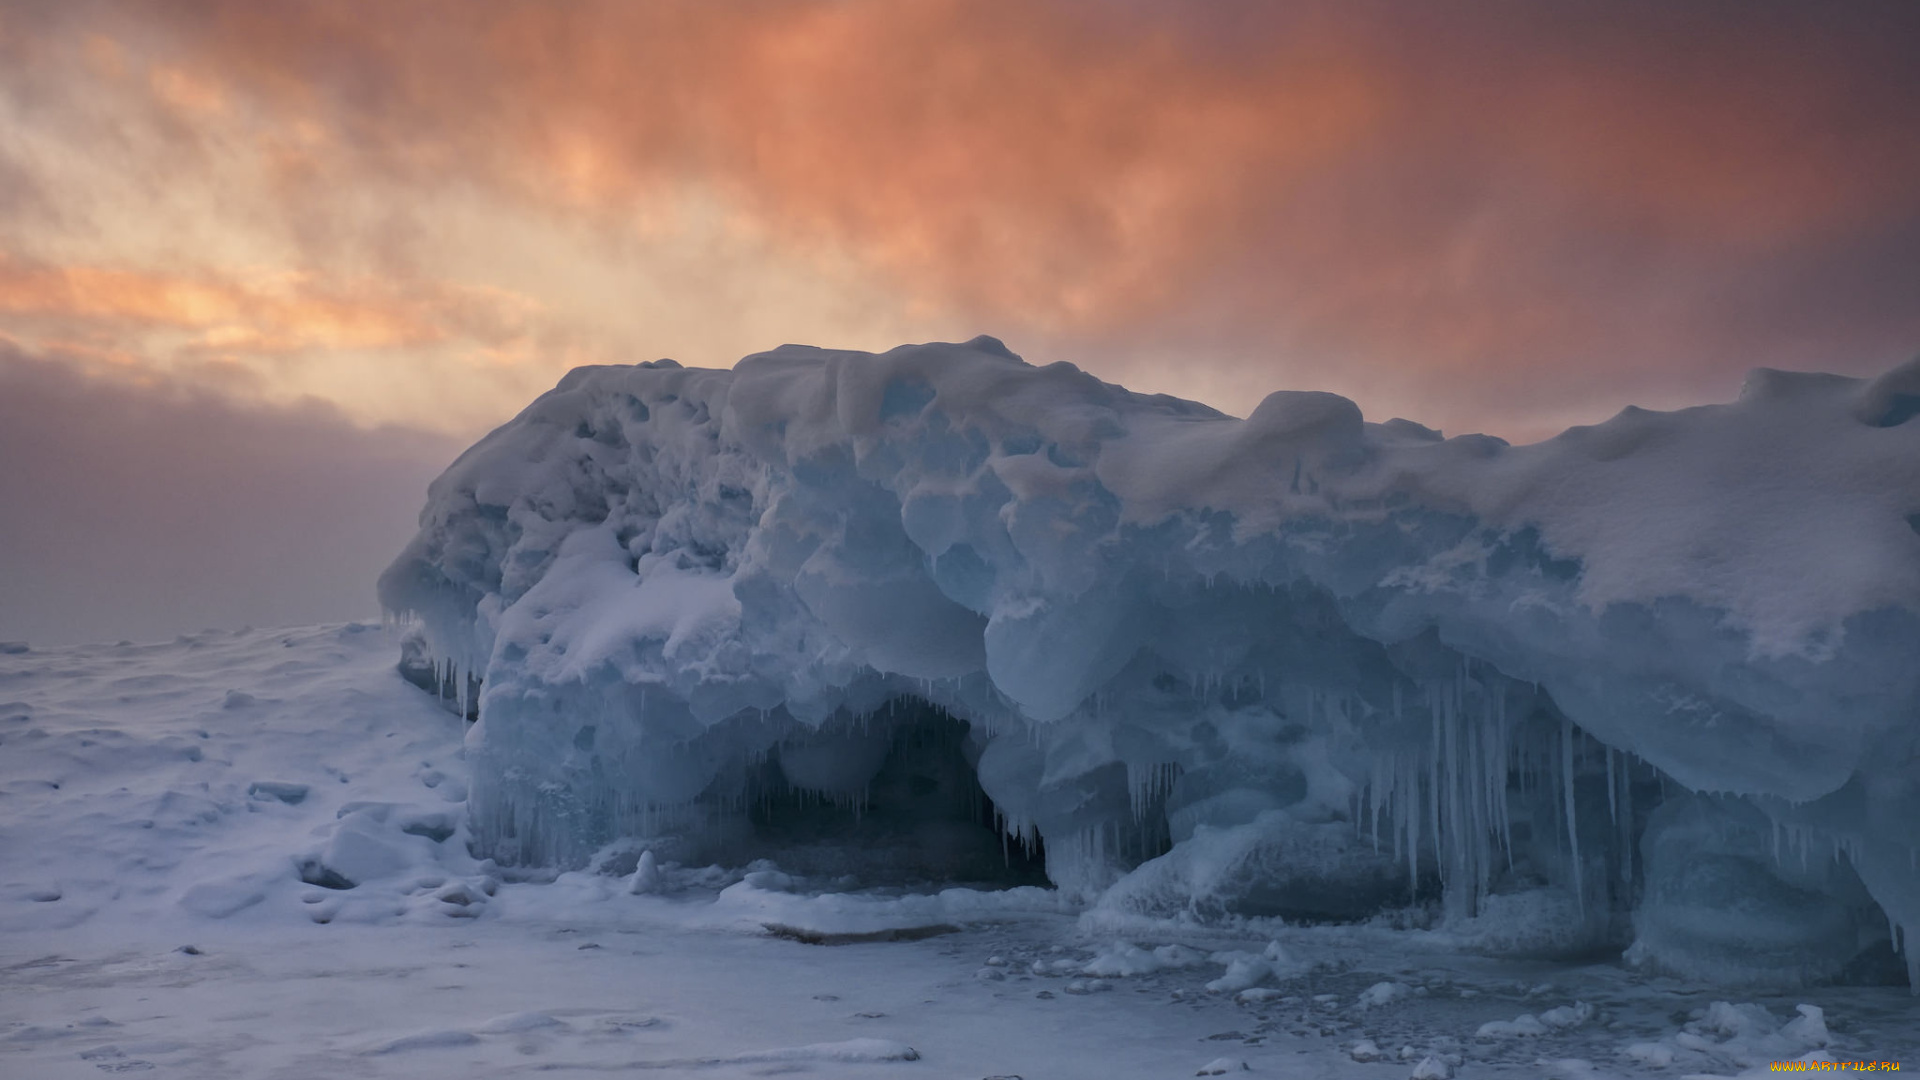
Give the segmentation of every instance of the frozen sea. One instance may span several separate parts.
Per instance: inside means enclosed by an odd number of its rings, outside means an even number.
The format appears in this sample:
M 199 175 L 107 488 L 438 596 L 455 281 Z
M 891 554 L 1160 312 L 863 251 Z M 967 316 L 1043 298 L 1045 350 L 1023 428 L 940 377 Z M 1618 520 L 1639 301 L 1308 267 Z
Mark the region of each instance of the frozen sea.
M 464 723 L 398 675 L 396 635 L 374 623 L 194 634 L 168 643 L 17 650 L 0 655 L 0 1076 L 37 1079 L 128 1073 L 204 1078 L 592 1076 L 1168 1078 L 1210 1074 L 1296 1077 L 1665 1077 L 1757 1075 L 1778 1060 L 1920 1063 L 1920 1001 L 1900 987 L 1831 987 L 1766 997 L 1646 975 L 1611 956 L 1554 964 L 1473 957 L 1433 931 L 1364 926 L 1119 924 L 1087 915 L 1048 889 L 918 895 L 813 889 L 779 874 L 664 867 L 644 894 L 610 864 L 520 880 L 466 851 Z M 361 867 L 353 889 L 311 883 L 321 865 Z

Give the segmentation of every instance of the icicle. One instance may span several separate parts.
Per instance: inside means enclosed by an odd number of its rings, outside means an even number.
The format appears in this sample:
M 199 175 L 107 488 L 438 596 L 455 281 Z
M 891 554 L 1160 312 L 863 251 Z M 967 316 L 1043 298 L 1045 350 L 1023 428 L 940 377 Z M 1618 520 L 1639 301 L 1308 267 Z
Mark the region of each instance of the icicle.
M 1619 821 L 1616 794 L 1615 752 L 1612 747 L 1606 747 L 1604 751 L 1607 773 L 1607 785 L 1610 820 L 1617 825 Z
M 1383 770 L 1383 761 L 1377 758 L 1372 766 L 1371 774 L 1367 788 L 1367 799 L 1371 821 L 1373 848 L 1376 854 L 1380 851 L 1380 816 L 1385 798 L 1387 783 Z M 1391 762 L 1390 756 L 1384 760 Z
M 1418 882 L 1418 840 L 1420 835 L 1418 774 L 1409 764 L 1401 787 L 1412 789 L 1404 800 L 1406 821 L 1407 849 L 1411 891 L 1417 894 Z
M 1574 728 L 1570 719 L 1563 717 L 1561 748 L 1565 811 L 1568 836 L 1570 842 L 1573 885 L 1581 918 L 1585 920 L 1583 876 L 1577 829 L 1574 771 Z
M 1622 882 L 1629 885 L 1632 881 L 1634 849 L 1633 836 L 1633 823 L 1631 759 L 1624 759 L 1622 765 L 1621 787 L 1620 796 L 1622 814 L 1620 830 L 1622 859 Z
M 1428 789 L 1429 813 L 1435 845 L 1437 869 L 1442 876 L 1443 883 L 1448 870 L 1446 854 L 1445 838 L 1442 834 L 1439 770 L 1441 766 L 1441 733 L 1439 720 L 1440 706 L 1430 688 L 1427 695 L 1432 736 L 1428 765 Z

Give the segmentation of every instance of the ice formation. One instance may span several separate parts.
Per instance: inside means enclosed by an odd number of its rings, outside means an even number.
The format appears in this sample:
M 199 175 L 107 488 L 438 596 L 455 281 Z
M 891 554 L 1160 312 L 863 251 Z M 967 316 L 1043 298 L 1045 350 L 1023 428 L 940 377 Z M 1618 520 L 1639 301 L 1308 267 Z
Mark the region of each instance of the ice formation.
M 1689 975 L 1780 982 L 1843 977 L 1904 955 L 1912 982 L 1920 902 L 1920 360 L 1873 380 L 1759 370 L 1734 403 L 1659 413 L 1636 409 L 1531 446 L 1364 419 L 1352 401 L 1326 393 L 1276 392 L 1243 420 L 1176 398 L 1135 394 L 1064 364 L 1033 367 L 985 337 L 871 354 L 786 346 L 716 371 L 659 363 L 580 369 L 461 457 L 432 487 L 419 535 L 379 582 L 384 604 L 422 627 L 428 686 L 480 697 L 469 743 L 475 845 L 500 862 L 579 866 L 612 841 L 630 838 L 665 861 L 774 859 L 788 872 L 880 880 L 1050 882 L 1120 917 L 1354 920 L 1419 901 L 1471 942 L 1562 954 L 1632 943 L 1634 960 Z

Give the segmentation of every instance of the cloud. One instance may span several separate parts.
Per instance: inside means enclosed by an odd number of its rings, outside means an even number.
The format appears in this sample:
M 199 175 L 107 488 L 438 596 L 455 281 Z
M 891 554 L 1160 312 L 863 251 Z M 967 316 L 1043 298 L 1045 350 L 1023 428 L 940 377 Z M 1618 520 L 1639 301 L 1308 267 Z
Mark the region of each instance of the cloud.
M 146 384 L 82 374 L 71 366 L 0 344 L 0 545 L 0 637 L 49 644 L 127 638 L 152 640 L 209 627 L 266 626 L 367 617 L 378 613 L 371 582 L 411 536 L 427 483 L 454 456 L 456 444 L 415 431 L 356 427 L 332 407 L 314 402 L 295 407 L 246 406 L 145 375 Z
M 466 433 L 498 405 L 468 402 L 476 377 L 485 386 L 485 367 L 516 371 L 511 392 L 531 397 L 557 364 L 582 359 L 581 336 L 556 323 L 537 301 L 509 290 L 418 278 L 369 276 L 330 278 L 304 271 L 151 270 L 134 267 L 47 264 L 0 254 L 0 338 L 91 370 L 140 368 L 183 383 L 197 383 L 279 404 L 315 395 L 350 409 L 362 420 Z M 455 385 L 432 394 L 438 380 Z
M 354 295 L 348 290 L 317 288 L 301 274 L 283 274 L 242 282 L 101 267 L 31 265 L 0 253 L 0 313 L 18 320 L 48 320 L 65 326 L 93 324 L 108 329 L 163 327 L 192 331 L 200 347 L 282 352 L 310 348 L 405 348 L 437 343 L 449 336 L 445 316 L 460 304 L 457 296 L 405 297 Z M 505 307 L 512 298 L 498 297 L 493 306 Z
M 571 261 L 624 281 L 629 263 L 661 267 L 635 293 L 676 278 L 686 297 L 629 320 L 616 300 L 585 303 L 527 288 L 562 318 L 619 329 L 584 341 L 584 353 L 746 350 L 763 344 L 698 326 L 741 325 L 741 310 L 824 344 L 882 344 L 882 336 L 996 331 L 1032 353 L 1165 390 L 1216 387 L 1243 411 L 1268 387 L 1317 384 L 1446 425 L 1537 431 L 1545 418 L 1591 419 L 1631 400 L 1664 405 L 1731 388 L 1753 363 L 1873 370 L 1920 345 L 1920 314 L 1910 302 L 1920 251 L 1906 243 L 1920 216 L 1920 81 L 1905 44 L 1920 38 L 1920 9 L 1898 3 L 1453 3 L 1145 4 L 1126 0 L 545 3 L 499 0 L 354 4 L 214 2 L 88 6 L 31 22 L 27 33 L 73 44 L 34 79 L 141 103 L 137 157 L 228 177 L 225 155 L 240 155 L 250 188 L 272 193 L 279 256 L 397 277 L 446 278 L 486 228 L 447 209 L 471 200 Z M 694 206 L 708 217 L 694 241 L 730 255 L 661 255 Z M 855 297 L 831 318 L 819 315 L 821 292 Z M 500 282 L 514 274 L 498 255 L 478 260 Z

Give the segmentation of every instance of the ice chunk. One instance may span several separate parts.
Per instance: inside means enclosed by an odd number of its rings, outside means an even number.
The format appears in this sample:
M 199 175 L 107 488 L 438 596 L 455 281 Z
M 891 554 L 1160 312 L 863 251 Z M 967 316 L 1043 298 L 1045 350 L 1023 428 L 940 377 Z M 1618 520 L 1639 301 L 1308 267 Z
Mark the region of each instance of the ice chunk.
M 289 805 L 297 805 L 304 801 L 310 790 L 308 785 L 281 781 L 256 781 L 249 785 L 248 792 L 253 798 L 276 800 Z
M 1647 895 L 1635 915 L 1636 940 L 1627 957 L 1637 964 L 1693 978 L 1753 985 L 1795 985 L 1834 978 L 1855 953 L 1864 934 L 1884 921 L 1875 914 L 1870 920 L 1871 900 L 1849 864 L 1829 850 L 1805 859 L 1792 853 L 1776 857 L 1777 824 L 1743 801 L 1689 796 L 1664 803 L 1651 817 L 1643 840 Z
M 1156 961 L 1167 968 L 1180 968 L 1196 966 L 1206 961 L 1208 955 L 1195 949 L 1179 944 L 1171 944 L 1155 948 L 1152 953 Z
M 1406 997 L 1412 993 L 1412 989 L 1407 984 L 1391 981 L 1382 981 L 1374 984 L 1360 994 L 1355 1003 L 1357 1008 L 1365 1010 L 1385 1006 Z
M 658 866 L 656 857 L 650 848 L 640 853 L 635 870 L 629 881 L 629 893 L 640 894 L 660 892 L 664 885 L 663 876 Z
M 1403 864 L 1374 850 L 1343 822 L 1303 823 L 1284 811 L 1264 811 L 1248 823 L 1222 828 L 1200 825 L 1171 851 L 1134 869 L 1105 893 L 1100 906 L 1115 912 L 1164 918 L 1188 912 L 1206 917 L 1257 916 L 1322 920 L 1359 920 L 1406 900 L 1411 892 Z
M 1234 994 L 1257 985 L 1271 977 L 1274 972 L 1272 964 L 1262 957 L 1241 953 L 1228 954 L 1224 953 L 1215 955 L 1215 960 L 1225 963 L 1226 969 L 1222 975 L 1204 985 L 1208 992 Z
M 1583 1002 L 1577 1002 L 1570 1006 L 1562 1006 L 1542 1012 L 1538 1017 L 1539 1022 L 1547 1028 L 1553 1030 L 1565 1030 L 1581 1026 L 1591 1019 L 1593 1014 L 1592 1006 Z
M 1169 966 L 1153 953 L 1126 942 L 1112 942 L 1100 950 L 1082 969 L 1085 974 L 1103 977 L 1121 977 L 1151 974 Z
M 1803 1003 L 1796 1005 L 1797 1016 L 1782 1027 L 1779 1035 L 1797 1048 L 1826 1046 L 1831 1039 L 1825 1023 L 1824 1010 L 1819 1007 Z
M 1546 1034 L 1550 1028 L 1532 1014 L 1521 1014 L 1511 1021 L 1493 1021 L 1482 1024 L 1476 1031 L 1476 1037 L 1487 1038 L 1533 1037 Z
M 896 875 L 892 884 L 1027 883 L 1036 875 L 1122 915 L 1224 921 L 1247 915 L 1352 921 L 1399 903 L 1443 899 L 1444 931 L 1493 942 L 1485 917 L 1508 895 L 1554 896 L 1521 949 L 1570 952 L 1608 941 L 1642 894 L 1638 954 L 1655 964 L 1735 980 L 1833 978 L 1862 947 L 1903 948 L 1920 920 L 1920 767 L 1906 750 L 1920 697 L 1920 442 L 1911 365 L 1873 381 L 1761 371 L 1732 403 L 1661 413 L 1637 409 L 1529 447 L 1365 421 L 1354 404 L 1328 394 L 1277 392 L 1243 421 L 1187 401 L 1131 393 L 1066 366 L 1031 367 L 988 338 L 867 354 L 787 346 L 717 371 L 665 365 L 582 368 L 462 456 L 431 488 L 419 535 L 380 579 L 382 602 L 418 623 L 409 667 L 435 694 L 480 695 L 469 745 L 473 848 L 496 861 L 578 867 L 612 839 L 635 837 L 694 863 L 808 859 L 832 875 Z M 1709 790 L 1786 838 L 1779 854 L 1709 844 L 1692 872 L 1669 819 L 1648 823 L 1664 796 Z M 1719 890 L 1754 896 L 1757 908 L 1688 947 L 1685 928 Z M 1796 859 L 1846 864 L 1827 879 L 1786 869 Z

